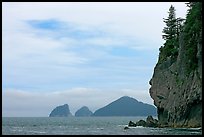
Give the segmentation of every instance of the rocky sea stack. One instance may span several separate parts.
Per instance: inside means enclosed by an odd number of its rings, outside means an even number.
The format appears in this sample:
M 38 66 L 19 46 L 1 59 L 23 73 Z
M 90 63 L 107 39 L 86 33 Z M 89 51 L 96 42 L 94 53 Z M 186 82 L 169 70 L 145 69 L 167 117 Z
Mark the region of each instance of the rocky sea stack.
M 54 109 L 52 111 L 49 116 L 50 117 L 65 117 L 72 116 L 71 112 L 70 112 L 68 104 L 65 104 L 61 106 L 58 106 Z
M 171 39 L 169 37 L 166 41 L 165 46 L 160 48 L 159 60 L 154 69 L 154 72 L 152 78 L 149 82 L 151 86 L 150 91 L 151 98 L 154 100 L 154 104 L 157 106 L 158 120 L 161 125 L 172 127 L 202 127 L 202 3 L 198 2 L 190 2 L 188 13 L 185 21 L 179 33 Z

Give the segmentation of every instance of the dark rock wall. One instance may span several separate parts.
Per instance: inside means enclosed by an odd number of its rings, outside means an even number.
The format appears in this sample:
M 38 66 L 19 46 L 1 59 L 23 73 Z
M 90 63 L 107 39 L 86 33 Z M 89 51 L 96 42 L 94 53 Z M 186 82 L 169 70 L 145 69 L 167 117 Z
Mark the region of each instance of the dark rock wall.
M 188 61 L 186 55 L 186 51 L 183 37 L 181 34 L 179 42 L 180 43 L 179 48 L 179 53 L 176 61 L 172 61 L 171 57 L 162 63 L 155 65 L 154 72 L 152 78 L 150 82 L 151 87 L 149 91 L 151 97 L 154 101 L 154 103 L 157 107 L 158 119 L 161 124 L 170 126 L 175 127 L 198 127 L 202 126 L 202 43 L 197 43 L 197 51 L 198 67 L 194 70 L 188 74 L 186 73 L 188 69 L 186 65 Z

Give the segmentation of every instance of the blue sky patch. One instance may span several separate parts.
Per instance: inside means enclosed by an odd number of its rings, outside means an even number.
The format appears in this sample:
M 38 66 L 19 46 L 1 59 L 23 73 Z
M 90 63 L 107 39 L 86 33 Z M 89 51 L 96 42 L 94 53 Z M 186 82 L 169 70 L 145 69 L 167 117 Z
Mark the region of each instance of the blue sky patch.
M 137 52 L 134 50 L 127 47 L 115 47 L 110 51 L 112 55 L 119 56 L 127 56 L 128 57 L 133 56 L 137 56 Z
M 30 26 L 35 29 L 42 30 L 49 30 L 50 32 L 50 34 L 45 33 L 41 32 L 35 32 L 39 37 L 39 35 L 47 37 L 47 36 L 52 37 L 57 39 L 60 38 L 64 37 L 69 38 L 80 40 L 78 39 L 84 39 L 98 37 L 103 37 L 108 35 L 104 32 L 97 29 L 89 28 L 91 29 L 82 30 L 84 29 L 79 28 L 79 26 L 73 23 L 69 22 L 63 22 L 53 19 L 49 19 L 47 20 L 30 20 L 25 22 Z
M 61 27 L 62 23 L 63 22 L 56 21 L 58 20 L 50 19 L 48 20 L 31 20 L 27 21 L 28 24 L 34 28 L 39 29 L 45 29 L 47 30 L 52 29 L 50 30 L 55 29 L 59 29 Z

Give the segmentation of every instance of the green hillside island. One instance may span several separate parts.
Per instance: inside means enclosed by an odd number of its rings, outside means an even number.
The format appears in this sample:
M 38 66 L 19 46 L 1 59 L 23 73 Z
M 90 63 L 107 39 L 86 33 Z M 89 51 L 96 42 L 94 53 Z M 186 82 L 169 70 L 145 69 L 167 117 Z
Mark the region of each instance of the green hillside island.
M 202 2 L 189 2 L 187 4 L 188 8 L 186 19 L 176 18 L 175 8 L 172 5 L 169 10 L 169 15 L 167 19 L 163 19 L 167 26 L 163 30 L 163 38 L 165 41 L 164 46 L 161 46 L 159 56 L 158 62 L 155 67 L 153 75 L 149 83 L 150 83 L 151 87 L 149 91 L 152 98 L 157 109 L 158 115 L 158 119 L 160 126 L 177 127 L 202 127 Z
M 131 97 L 125 96 L 122 97 L 105 106 L 95 111 L 92 116 L 141 116 L 156 115 L 156 108 L 153 106 L 149 104 L 147 104 L 140 102 L 135 99 Z

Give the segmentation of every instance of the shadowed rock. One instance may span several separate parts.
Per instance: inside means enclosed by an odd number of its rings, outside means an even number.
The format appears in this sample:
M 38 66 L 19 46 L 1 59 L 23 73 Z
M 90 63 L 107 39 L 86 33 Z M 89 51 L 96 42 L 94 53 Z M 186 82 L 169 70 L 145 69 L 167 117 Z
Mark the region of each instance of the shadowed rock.
M 146 122 L 143 120 L 138 120 L 140 121 L 136 122 L 136 126 L 141 126 L 146 127 Z
M 133 121 L 129 121 L 129 122 L 128 126 L 131 127 L 141 126 L 146 127 L 160 127 L 160 125 L 157 119 L 155 119 L 151 116 L 148 116 L 146 119 L 146 121 L 142 120 L 140 120 L 135 123 Z
M 132 127 L 136 127 L 136 125 L 133 121 L 129 121 L 129 122 L 128 126 Z
M 153 118 L 152 116 L 148 116 L 146 120 L 146 127 L 158 127 L 158 120 Z
M 125 130 L 129 129 L 129 127 L 125 126 L 124 128 Z

